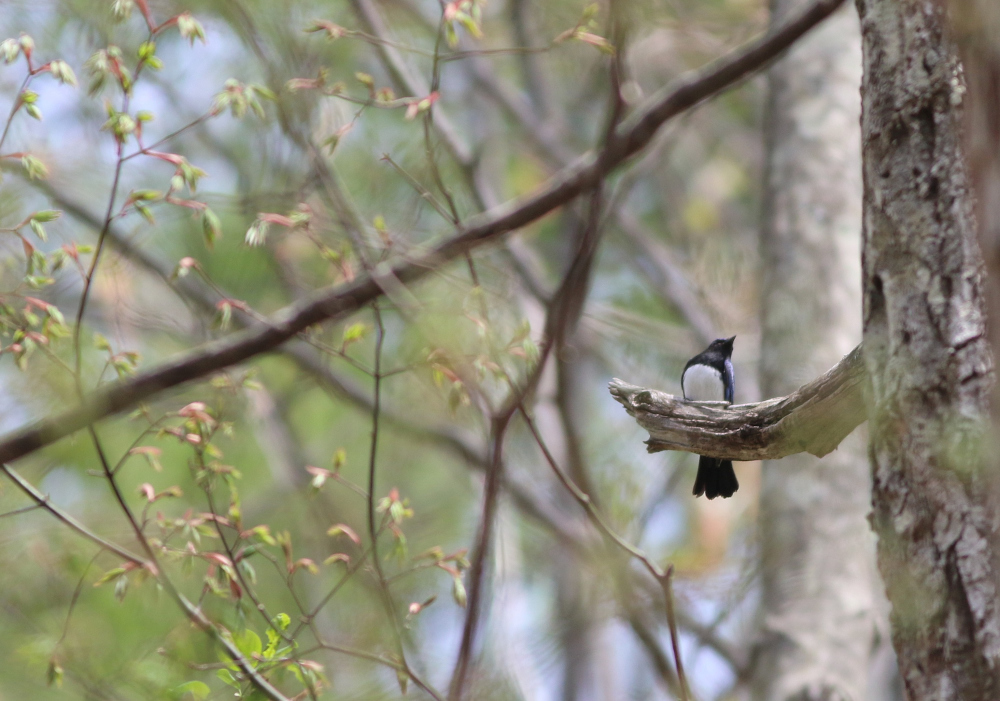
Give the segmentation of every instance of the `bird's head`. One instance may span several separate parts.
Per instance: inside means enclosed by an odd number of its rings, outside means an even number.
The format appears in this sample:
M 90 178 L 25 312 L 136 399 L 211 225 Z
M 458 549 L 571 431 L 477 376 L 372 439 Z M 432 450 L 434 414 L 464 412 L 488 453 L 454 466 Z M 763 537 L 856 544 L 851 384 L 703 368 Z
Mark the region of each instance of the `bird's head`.
M 736 337 L 735 335 L 725 339 L 717 339 L 710 344 L 709 348 L 723 352 L 728 357 L 732 355 L 734 341 Z

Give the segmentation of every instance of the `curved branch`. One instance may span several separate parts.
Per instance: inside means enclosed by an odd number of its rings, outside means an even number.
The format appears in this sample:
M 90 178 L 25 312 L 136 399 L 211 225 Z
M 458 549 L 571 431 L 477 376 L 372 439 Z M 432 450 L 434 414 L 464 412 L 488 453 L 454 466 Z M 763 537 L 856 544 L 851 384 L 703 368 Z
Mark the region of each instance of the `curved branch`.
M 726 406 L 719 402 L 690 402 L 660 391 L 632 386 L 616 378 L 609 383 L 610 393 L 650 435 L 647 445 L 648 451 L 677 450 L 715 457 L 743 461 L 781 458 L 795 453 L 806 452 L 820 457 L 834 450 L 845 437 L 867 418 L 863 395 L 865 371 L 860 345 L 826 373 L 787 396 L 749 404 Z

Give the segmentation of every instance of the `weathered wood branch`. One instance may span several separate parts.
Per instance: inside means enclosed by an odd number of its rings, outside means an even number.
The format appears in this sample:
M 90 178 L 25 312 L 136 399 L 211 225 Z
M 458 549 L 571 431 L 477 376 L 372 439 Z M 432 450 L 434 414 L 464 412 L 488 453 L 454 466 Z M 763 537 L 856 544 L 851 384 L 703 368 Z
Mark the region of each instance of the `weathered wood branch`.
M 787 396 L 754 403 L 729 406 L 719 402 L 691 402 L 661 391 L 634 386 L 615 378 L 609 384 L 610 393 L 651 436 L 646 445 L 649 452 L 676 450 L 741 461 L 776 459 L 800 452 L 807 452 L 820 457 L 830 452 L 867 417 L 862 390 L 865 370 L 859 345 L 826 373 Z

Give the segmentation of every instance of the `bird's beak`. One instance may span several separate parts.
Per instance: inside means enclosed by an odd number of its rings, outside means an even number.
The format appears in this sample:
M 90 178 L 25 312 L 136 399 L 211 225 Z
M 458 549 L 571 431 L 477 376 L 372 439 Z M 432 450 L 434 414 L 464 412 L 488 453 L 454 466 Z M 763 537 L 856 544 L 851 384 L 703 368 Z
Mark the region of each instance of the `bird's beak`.
M 736 337 L 735 334 L 734 336 L 727 339 L 726 340 L 727 345 L 732 346 Z

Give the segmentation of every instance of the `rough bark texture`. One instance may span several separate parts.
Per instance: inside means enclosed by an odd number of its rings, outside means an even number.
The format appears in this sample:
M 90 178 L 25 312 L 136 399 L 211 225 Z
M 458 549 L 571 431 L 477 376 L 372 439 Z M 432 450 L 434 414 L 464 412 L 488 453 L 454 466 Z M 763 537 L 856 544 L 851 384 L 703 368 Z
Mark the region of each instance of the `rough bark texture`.
M 866 418 L 862 387 L 864 379 L 863 351 L 858 346 L 827 372 L 788 395 L 755 403 L 729 406 L 721 402 L 701 402 L 687 401 L 661 391 L 631 385 L 616 378 L 608 384 L 611 394 L 641 426 L 649 432 L 648 451 L 679 450 L 715 457 L 741 461 L 776 459 L 802 452 L 820 456 L 830 453 Z
M 985 498 L 977 454 L 993 376 L 984 324 L 980 259 L 960 147 L 960 106 L 964 92 L 954 47 L 943 34 L 943 9 L 935 3 L 912 0 L 858 0 L 864 48 L 863 116 L 862 121 L 865 193 L 863 259 L 865 360 L 872 383 L 869 411 L 873 476 L 873 526 L 878 536 L 878 561 L 892 607 L 893 640 L 907 693 L 912 701 L 934 700 L 993 701 L 999 698 L 1000 618 L 991 545 L 995 505 Z
M 786 394 L 835 363 L 861 339 L 860 235 L 862 214 L 860 126 L 861 41 L 857 15 L 849 6 L 830 17 L 817 31 L 802 40 L 769 71 L 769 99 L 766 112 L 767 168 L 761 247 L 763 266 L 762 285 L 761 391 L 768 397 Z M 874 540 L 866 520 L 870 502 L 870 471 L 865 451 L 864 431 L 855 431 L 822 460 L 804 452 L 764 464 L 759 519 L 762 589 L 760 627 L 753 660 L 753 698 L 759 701 L 857 701 L 870 698 L 866 676 L 876 635 L 877 620 Z M 802 0 L 772 0 L 773 24 L 806 3 Z
M 960 48 L 967 83 L 966 108 L 966 152 L 977 198 L 976 209 L 980 242 L 986 262 L 988 299 L 993 353 L 1000 347 L 1000 298 L 1000 4 L 993 0 L 950 0 L 952 33 Z M 994 414 L 999 405 L 994 398 Z
M 952 0 L 949 4 L 952 34 L 958 44 L 964 67 L 967 89 L 964 102 L 965 116 L 965 151 L 976 201 L 976 216 L 979 242 L 984 255 L 986 273 L 984 282 L 990 343 L 994 358 L 1000 357 L 1000 3 L 995 0 Z M 992 496 L 994 503 L 1000 503 L 1000 384 L 995 384 L 991 398 L 992 430 L 988 437 L 982 469 L 992 477 Z M 1000 555 L 1000 545 L 995 532 L 993 543 L 994 564 Z

